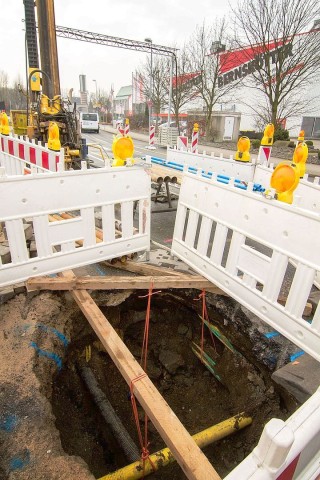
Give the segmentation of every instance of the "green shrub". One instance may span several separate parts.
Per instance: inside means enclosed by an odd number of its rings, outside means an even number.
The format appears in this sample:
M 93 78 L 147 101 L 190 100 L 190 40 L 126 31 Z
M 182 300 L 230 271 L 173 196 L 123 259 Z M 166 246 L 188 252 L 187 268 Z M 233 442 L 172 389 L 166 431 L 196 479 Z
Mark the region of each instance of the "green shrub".
M 290 140 L 289 134 L 288 130 L 284 129 L 279 125 L 275 128 L 274 141 L 281 140 Z
M 309 140 L 306 140 L 305 142 L 308 147 L 311 146 L 313 146 L 313 144 L 314 146 L 313 141 Z
M 295 142 L 294 141 L 290 141 L 288 145 L 289 148 L 295 148 Z
M 251 140 L 256 139 L 261 140 L 263 136 L 263 132 L 257 132 L 253 130 L 249 130 L 245 131 L 240 131 L 240 136 L 245 136 L 249 138 Z
M 259 139 L 253 139 L 251 142 L 252 149 L 253 148 L 258 148 L 260 147 L 260 143 L 261 143 Z

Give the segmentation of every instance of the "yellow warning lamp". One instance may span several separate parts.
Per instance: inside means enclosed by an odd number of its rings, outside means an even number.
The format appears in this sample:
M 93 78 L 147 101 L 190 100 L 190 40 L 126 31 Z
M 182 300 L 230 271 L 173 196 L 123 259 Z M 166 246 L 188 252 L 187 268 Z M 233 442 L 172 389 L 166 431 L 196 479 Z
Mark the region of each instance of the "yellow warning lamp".
M 58 126 L 55 122 L 50 122 L 48 133 L 48 148 L 51 150 L 56 151 L 60 151 L 61 147 L 60 136 L 60 134 Z
M 0 133 L 7 136 L 10 134 L 10 130 L 9 121 L 7 114 L 4 112 L 2 112 L 1 117 L 1 129 Z
M 304 130 L 300 130 L 298 137 L 298 142 L 304 142 L 305 132 Z
M 273 173 L 270 180 L 270 187 L 276 190 L 276 199 L 285 203 L 292 204 L 293 200 L 293 193 L 297 186 L 299 182 L 299 174 L 298 170 L 295 165 L 289 165 L 284 162 L 278 164 Z
M 305 174 L 306 170 L 306 163 L 308 156 L 308 147 L 306 143 L 304 142 L 300 142 L 296 147 L 293 156 L 292 162 L 297 168 L 299 175 L 300 179 L 301 177 L 302 179 Z
M 115 157 L 112 166 L 124 166 L 127 159 L 132 159 L 134 151 L 134 146 L 131 136 L 125 136 L 127 137 L 122 136 L 115 136 L 112 145 L 112 151 Z
M 234 157 L 234 160 L 245 162 L 249 162 L 250 160 L 250 152 L 249 154 L 250 146 L 250 140 L 247 136 L 243 136 L 239 138 L 237 145 L 237 151 Z
M 2 132 L 2 112 L 0 112 L 0 135 Z
M 198 123 L 194 123 L 193 131 L 196 132 L 200 131 L 199 130 L 199 124 Z
M 265 128 L 263 137 L 261 141 L 261 145 L 264 146 L 271 146 L 273 145 L 274 129 L 274 125 L 271 123 L 269 123 Z

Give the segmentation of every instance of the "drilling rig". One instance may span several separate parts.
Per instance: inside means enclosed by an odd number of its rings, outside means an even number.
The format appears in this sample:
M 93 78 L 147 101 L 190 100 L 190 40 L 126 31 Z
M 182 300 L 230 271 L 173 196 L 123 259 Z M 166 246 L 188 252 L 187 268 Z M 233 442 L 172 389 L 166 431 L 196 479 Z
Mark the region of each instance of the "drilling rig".
M 49 135 L 49 127 L 51 122 L 55 122 L 59 128 L 61 144 L 65 151 L 65 161 L 67 166 L 74 168 L 80 168 L 80 160 L 84 157 L 85 147 L 82 143 L 77 112 L 70 99 L 63 99 L 61 95 L 55 21 L 54 0 L 23 0 L 25 11 L 26 43 L 28 67 L 27 96 L 28 100 L 27 115 L 27 135 L 47 144 Z M 37 12 L 38 35 L 37 34 L 36 16 L 35 11 Z M 39 62 L 38 39 L 39 37 L 40 62 Z

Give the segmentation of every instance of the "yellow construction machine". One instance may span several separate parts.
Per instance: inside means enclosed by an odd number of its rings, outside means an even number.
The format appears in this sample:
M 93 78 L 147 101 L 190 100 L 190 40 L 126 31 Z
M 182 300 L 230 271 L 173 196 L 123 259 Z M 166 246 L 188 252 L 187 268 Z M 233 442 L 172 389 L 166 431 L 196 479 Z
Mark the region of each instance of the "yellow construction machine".
M 54 0 L 23 0 L 25 9 L 26 40 L 29 72 L 27 90 L 28 105 L 26 114 L 27 122 L 27 135 L 42 142 L 48 143 L 49 135 L 49 128 L 52 122 L 56 123 L 59 129 L 61 145 L 65 151 L 65 159 L 67 167 L 80 168 L 81 161 L 86 155 L 86 146 L 81 139 L 79 122 L 75 106 L 73 107 L 70 99 L 63 99 L 61 95 L 59 73 L 54 6 Z M 35 9 L 37 11 L 38 37 L 37 36 Z M 38 42 L 39 37 L 40 63 L 39 65 Z

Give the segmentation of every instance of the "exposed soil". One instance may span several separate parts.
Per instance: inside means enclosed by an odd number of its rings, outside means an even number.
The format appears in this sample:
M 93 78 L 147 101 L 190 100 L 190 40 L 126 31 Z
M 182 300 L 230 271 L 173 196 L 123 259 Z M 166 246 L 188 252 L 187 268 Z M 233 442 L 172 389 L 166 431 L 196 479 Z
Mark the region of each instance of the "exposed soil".
M 3 358 L 0 364 L 0 478 L 9 480 L 72 479 L 82 480 L 98 478 L 128 463 L 93 401 L 77 370 L 77 363 L 84 358 L 86 347 L 91 346 L 91 357 L 88 363 L 98 382 L 137 445 L 138 441 L 136 429 L 133 419 L 128 387 L 86 320 L 68 295 L 43 293 L 31 299 L 21 294 L 0 307 L 0 351 Z M 192 290 L 170 294 L 159 293 L 153 296 L 147 373 L 191 435 L 243 411 L 254 418 L 252 425 L 234 435 L 205 448 L 204 452 L 222 477 L 232 470 L 255 446 L 265 423 L 272 417 L 287 419 L 296 405 L 283 402 L 270 380 L 270 371 L 276 363 L 269 359 L 279 354 L 280 347 L 273 343 L 266 345 L 256 329 L 234 302 L 227 302 L 216 296 L 209 296 L 210 319 L 230 340 L 238 353 L 234 353 L 214 336 L 214 344 L 205 326 L 204 349 L 216 363 L 216 372 L 221 378 L 221 383 L 209 372 L 192 351 L 192 341 L 200 346 L 201 330 L 201 302 L 194 300 L 200 293 Z M 96 298 L 106 316 L 138 361 L 140 360 L 147 299 L 121 292 L 113 295 L 102 294 Z M 173 464 L 149 477 L 155 479 L 184 479 L 185 475 L 177 464 Z M 150 453 L 163 448 L 164 443 L 151 423 L 149 430 Z M 139 416 L 142 426 L 143 412 L 139 409 Z

